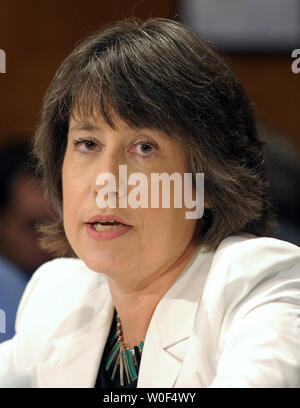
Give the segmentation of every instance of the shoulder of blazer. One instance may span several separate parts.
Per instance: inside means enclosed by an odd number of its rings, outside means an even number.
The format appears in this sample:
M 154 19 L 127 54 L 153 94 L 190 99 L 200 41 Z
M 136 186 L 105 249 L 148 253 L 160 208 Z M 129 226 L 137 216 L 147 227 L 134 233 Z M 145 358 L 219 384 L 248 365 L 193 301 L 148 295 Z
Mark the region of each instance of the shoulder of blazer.
M 210 320 L 214 320 L 214 325 L 218 330 L 226 328 L 227 324 L 231 323 L 233 318 L 241 318 L 258 306 L 266 303 L 282 301 L 300 304 L 300 248 L 290 243 L 273 238 L 249 236 L 231 236 L 222 241 L 217 249 L 211 264 L 202 297 L 202 301 Z
M 219 274 L 227 281 L 231 281 L 243 279 L 249 281 L 255 281 L 256 278 L 260 279 L 263 276 L 276 274 L 282 270 L 288 268 L 293 264 L 299 264 L 300 260 L 300 248 L 297 246 L 288 242 L 273 238 L 265 237 L 258 237 L 248 234 L 242 234 L 229 237 L 222 241 L 215 254 L 213 262 L 213 267 L 222 267 Z
M 83 261 L 77 258 L 57 258 L 43 264 L 35 271 L 27 285 L 19 305 L 16 318 L 16 333 L 23 330 L 27 327 L 32 327 L 34 322 L 44 321 L 48 318 L 48 326 L 51 326 L 52 319 L 62 319 L 73 309 L 80 305 L 82 301 L 91 290 L 101 287 L 107 293 L 107 282 L 103 274 L 92 271 L 85 265 Z

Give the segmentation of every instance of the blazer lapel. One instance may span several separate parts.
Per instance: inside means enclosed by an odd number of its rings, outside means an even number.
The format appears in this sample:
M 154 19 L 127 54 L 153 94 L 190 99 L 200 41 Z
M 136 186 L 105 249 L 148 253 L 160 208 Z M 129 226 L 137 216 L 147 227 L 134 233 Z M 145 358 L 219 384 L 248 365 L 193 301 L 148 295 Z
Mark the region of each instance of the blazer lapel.
M 190 387 L 199 388 L 208 387 L 215 376 L 216 367 L 215 350 L 215 338 L 212 333 L 211 326 L 209 320 L 209 316 L 205 301 L 202 299 L 197 310 L 192 334 L 189 340 L 186 354 L 181 368 L 180 375 L 177 381 L 177 387 L 183 388 Z
M 144 345 L 138 382 L 138 387 L 172 387 L 177 386 L 177 380 L 180 375 L 182 364 L 185 358 L 193 328 L 195 318 L 203 289 L 213 256 L 212 252 L 205 252 L 199 247 L 180 276 L 169 290 L 163 297 L 157 306 L 151 320 L 147 333 Z

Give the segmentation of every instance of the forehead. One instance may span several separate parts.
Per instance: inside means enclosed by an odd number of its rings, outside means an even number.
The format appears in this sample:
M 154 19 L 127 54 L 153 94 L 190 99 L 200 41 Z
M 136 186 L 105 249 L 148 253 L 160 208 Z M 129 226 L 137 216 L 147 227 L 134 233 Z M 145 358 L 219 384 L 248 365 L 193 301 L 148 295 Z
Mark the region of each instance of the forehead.
M 103 116 L 96 112 L 95 111 L 93 115 L 85 116 L 74 113 L 70 114 L 69 119 L 69 132 L 82 131 L 80 130 L 93 132 L 94 131 L 103 131 L 103 129 L 108 127 L 116 131 L 123 131 L 127 134 L 129 133 L 133 134 L 142 132 L 146 134 L 150 134 L 155 137 L 163 140 L 168 143 L 172 143 L 176 144 L 175 138 L 168 134 L 160 130 L 153 128 L 139 126 L 135 126 L 124 121 L 118 115 L 114 113 L 110 115 L 111 123 L 108 123 Z

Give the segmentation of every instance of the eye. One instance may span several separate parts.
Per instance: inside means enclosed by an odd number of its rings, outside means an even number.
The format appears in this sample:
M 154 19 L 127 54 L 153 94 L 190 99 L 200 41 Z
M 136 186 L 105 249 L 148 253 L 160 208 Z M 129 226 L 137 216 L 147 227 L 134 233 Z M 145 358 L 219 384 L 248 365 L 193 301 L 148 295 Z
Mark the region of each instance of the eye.
M 87 153 L 86 152 L 95 150 L 96 146 L 97 146 L 95 142 L 93 140 L 89 139 L 75 139 L 73 142 L 76 147 L 76 149 L 83 153 Z
M 145 158 L 153 155 L 154 154 L 153 152 L 157 150 L 157 146 L 153 142 L 149 140 L 144 140 L 146 141 L 141 141 L 136 144 L 135 146 L 138 151 L 139 149 L 139 154 L 143 157 Z

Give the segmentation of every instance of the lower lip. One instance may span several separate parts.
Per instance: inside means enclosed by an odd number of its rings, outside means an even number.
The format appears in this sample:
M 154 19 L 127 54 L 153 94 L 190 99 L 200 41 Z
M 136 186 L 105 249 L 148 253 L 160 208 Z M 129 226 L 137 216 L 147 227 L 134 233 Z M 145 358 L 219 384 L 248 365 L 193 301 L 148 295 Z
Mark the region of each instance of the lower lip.
M 86 224 L 87 229 L 87 233 L 92 239 L 99 240 L 110 240 L 118 237 L 125 234 L 130 230 L 132 229 L 132 227 L 123 225 L 115 229 L 114 229 L 107 231 L 97 231 L 94 229 L 92 224 Z

